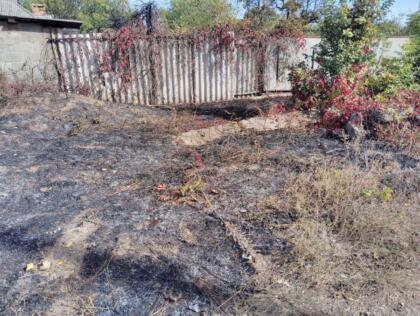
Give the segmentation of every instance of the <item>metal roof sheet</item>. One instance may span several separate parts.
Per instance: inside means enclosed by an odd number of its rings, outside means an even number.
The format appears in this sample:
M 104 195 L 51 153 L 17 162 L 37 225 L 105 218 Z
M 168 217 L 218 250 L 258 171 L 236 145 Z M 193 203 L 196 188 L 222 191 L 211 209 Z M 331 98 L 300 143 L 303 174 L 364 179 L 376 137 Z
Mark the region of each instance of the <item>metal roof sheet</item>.
M 18 0 L 0 0 L 0 15 L 7 16 L 15 17 L 28 18 L 32 18 L 34 17 L 31 12 L 27 10 L 16 1 Z
M 80 28 L 82 22 L 74 20 L 58 19 L 53 19 L 50 15 L 38 16 L 33 15 L 30 11 L 26 9 L 15 0 L 0 0 L 0 19 L 9 19 L 7 18 L 15 19 L 20 21 L 37 22 L 45 25 L 61 27 Z

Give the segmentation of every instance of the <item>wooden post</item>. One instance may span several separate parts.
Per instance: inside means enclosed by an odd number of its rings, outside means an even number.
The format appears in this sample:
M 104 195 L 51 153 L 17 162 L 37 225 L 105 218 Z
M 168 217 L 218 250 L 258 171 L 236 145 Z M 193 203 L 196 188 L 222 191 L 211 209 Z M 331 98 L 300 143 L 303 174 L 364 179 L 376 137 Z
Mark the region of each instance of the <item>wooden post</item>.
M 258 64 L 256 65 L 257 71 L 257 93 L 262 95 L 265 91 L 265 82 L 266 64 L 267 44 L 262 42 L 263 41 L 259 41 L 258 46 L 256 63 Z
M 65 92 L 66 90 L 65 79 L 64 79 L 62 62 L 58 45 L 58 42 L 57 29 L 50 28 L 50 43 L 54 58 L 54 66 L 56 70 L 57 74 L 59 88 L 61 92 Z

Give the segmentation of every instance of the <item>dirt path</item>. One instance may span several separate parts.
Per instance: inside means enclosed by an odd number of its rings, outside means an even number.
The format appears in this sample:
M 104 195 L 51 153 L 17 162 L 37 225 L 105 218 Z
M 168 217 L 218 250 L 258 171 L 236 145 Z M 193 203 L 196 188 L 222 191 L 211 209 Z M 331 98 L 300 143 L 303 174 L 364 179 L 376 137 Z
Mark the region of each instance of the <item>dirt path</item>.
M 201 146 L 213 141 L 240 133 L 249 130 L 261 132 L 268 131 L 291 128 L 291 129 L 296 128 L 303 127 L 309 124 L 310 122 L 309 118 L 304 115 L 300 112 L 292 112 L 288 113 L 282 113 L 271 116 L 258 116 L 236 122 L 229 122 L 225 124 L 194 130 L 183 133 L 176 137 L 176 142 L 182 144 L 190 146 Z

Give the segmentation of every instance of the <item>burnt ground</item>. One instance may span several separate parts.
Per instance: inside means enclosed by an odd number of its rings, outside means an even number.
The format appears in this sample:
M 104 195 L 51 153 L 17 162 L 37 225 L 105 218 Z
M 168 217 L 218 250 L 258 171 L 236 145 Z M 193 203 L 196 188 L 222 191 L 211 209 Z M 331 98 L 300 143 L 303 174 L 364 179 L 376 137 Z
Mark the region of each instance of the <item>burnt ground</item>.
M 408 175 L 388 182 L 411 197 L 419 192 L 418 157 L 371 141 L 356 148 L 312 131 L 298 130 L 245 133 L 225 138 L 197 148 L 191 148 L 174 143 L 174 136 L 193 127 L 192 121 L 211 121 L 211 112 L 199 117 L 164 110 L 105 103 L 75 96 L 47 95 L 38 97 L 10 99 L 0 109 L 0 315 L 158 315 L 245 314 L 277 314 L 300 315 L 313 314 L 292 302 L 276 303 L 263 311 L 257 306 L 250 308 L 251 298 L 264 292 L 283 270 L 297 261 L 294 241 L 285 231 L 296 219 L 297 214 L 281 201 L 272 202 L 271 197 L 278 194 L 290 178 L 320 166 L 367 166 L 377 161 L 384 165 L 391 162 Z M 334 306 L 317 307 L 313 309 L 314 314 L 392 314 L 415 314 L 416 308 L 410 300 L 402 302 L 400 297 L 384 308 L 381 302 L 348 307 L 351 302 L 340 296 Z M 410 298 L 416 294 L 409 289 Z M 24 270 L 32 262 L 34 267 Z

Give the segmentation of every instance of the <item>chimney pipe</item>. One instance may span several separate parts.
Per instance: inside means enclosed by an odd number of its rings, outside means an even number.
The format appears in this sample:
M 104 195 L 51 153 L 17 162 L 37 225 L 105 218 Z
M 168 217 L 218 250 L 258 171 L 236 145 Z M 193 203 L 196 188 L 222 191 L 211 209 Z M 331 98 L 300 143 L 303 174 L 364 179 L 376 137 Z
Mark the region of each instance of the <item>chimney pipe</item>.
M 46 6 L 43 4 L 31 4 L 32 14 L 37 17 L 45 16 L 46 14 Z

